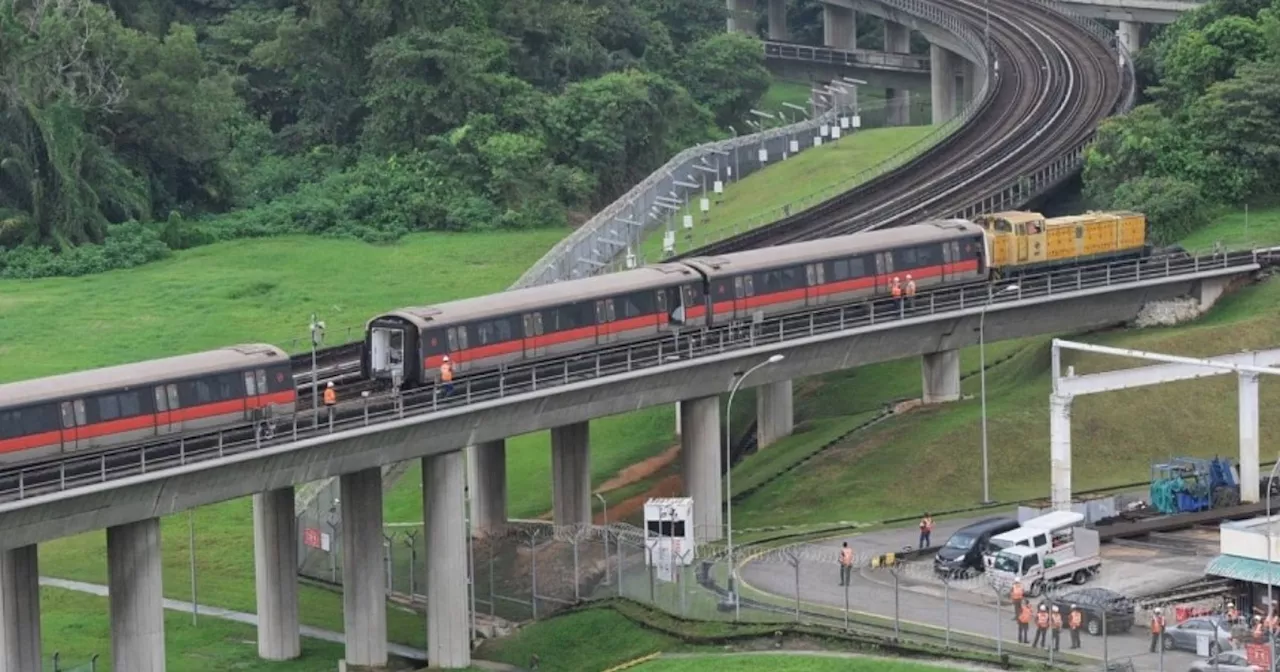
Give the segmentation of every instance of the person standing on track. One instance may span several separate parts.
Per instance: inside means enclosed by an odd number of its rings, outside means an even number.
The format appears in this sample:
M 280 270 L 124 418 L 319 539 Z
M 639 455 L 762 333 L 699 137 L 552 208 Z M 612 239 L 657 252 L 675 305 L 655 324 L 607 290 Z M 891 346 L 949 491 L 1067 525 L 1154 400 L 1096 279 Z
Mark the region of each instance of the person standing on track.
M 1016 616 L 1018 624 L 1018 642 L 1022 644 L 1030 644 L 1028 631 L 1030 623 L 1032 619 L 1032 608 L 1030 602 L 1022 601 Z
M 443 387 L 443 396 L 448 397 L 454 392 L 453 379 L 453 366 L 447 354 L 443 359 L 440 368 L 440 377 Z
M 1071 649 L 1078 649 L 1081 647 L 1080 640 L 1080 629 L 1083 624 L 1083 615 L 1076 604 L 1072 604 L 1069 616 L 1068 626 L 1070 630 L 1071 640 Z
M 931 533 L 933 530 L 933 520 L 930 514 L 926 512 L 921 520 L 919 524 L 919 532 L 920 532 L 918 549 L 923 549 L 928 548 L 931 540 Z
M 853 550 L 849 547 L 848 542 L 844 542 L 841 549 L 839 561 L 840 565 L 840 586 L 850 586 L 852 564 L 853 560 Z
M 331 380 L 327 385 L 323 393 L 323 401 L 331 422 L 333 420 L 334 408 L 337 402 L 337 394 L 334 384 Z

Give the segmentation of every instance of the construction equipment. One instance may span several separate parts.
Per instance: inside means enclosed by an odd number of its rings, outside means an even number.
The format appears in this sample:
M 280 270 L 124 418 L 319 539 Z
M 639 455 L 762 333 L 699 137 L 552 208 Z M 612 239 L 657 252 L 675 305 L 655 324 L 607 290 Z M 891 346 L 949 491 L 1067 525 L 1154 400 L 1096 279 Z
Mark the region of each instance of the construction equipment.
M 1166 515 L 1204 511 L 1214 508 L 1228 507 L 1239 503 L 1239 493 L 1232 465 L 1229 459 L 1215 457 L 1211 460 L 1181 457 L 1153 465 L 1150 493 L 1152 507 Z

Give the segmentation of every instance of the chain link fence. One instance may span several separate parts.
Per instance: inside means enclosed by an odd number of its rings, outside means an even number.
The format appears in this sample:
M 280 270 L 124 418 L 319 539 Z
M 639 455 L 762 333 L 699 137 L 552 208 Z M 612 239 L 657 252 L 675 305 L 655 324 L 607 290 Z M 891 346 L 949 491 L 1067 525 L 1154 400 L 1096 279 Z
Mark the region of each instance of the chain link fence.
M 43 669 L 48 672 L 96 672 L 98 665 L 99 655 L 96 654 L 86 661 L 82 660 L 69 661 L 63 657 L 60 653 L 54 652 L 50 658 L 43 663 Z

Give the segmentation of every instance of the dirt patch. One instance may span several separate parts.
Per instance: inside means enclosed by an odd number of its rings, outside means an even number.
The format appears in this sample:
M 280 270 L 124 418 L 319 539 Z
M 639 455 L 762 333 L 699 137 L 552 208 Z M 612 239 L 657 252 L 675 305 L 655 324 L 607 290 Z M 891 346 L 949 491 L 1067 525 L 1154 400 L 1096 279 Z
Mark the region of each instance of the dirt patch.
M 609 508 L 609 517 L 611 521 L 625 520 L 634 515 L 643 513 L 643 506 L 648 499 L 652 498 L 681 496 L 683 491 L 683 482 L 681 476 L 677 474 L 673 474 L 660 480 L 645 492 L 613 505 Z M 595 515 L 594 522 L 601 525 L 604 521 L 603 512 Z
M 595 492 L 601 494 L 639 482 L 655 474 L 673 462 L 676 458 L 680 451 L 680 445 L 675 445 L 657 455 L 623 469 L 614 476 L 596 488 Z

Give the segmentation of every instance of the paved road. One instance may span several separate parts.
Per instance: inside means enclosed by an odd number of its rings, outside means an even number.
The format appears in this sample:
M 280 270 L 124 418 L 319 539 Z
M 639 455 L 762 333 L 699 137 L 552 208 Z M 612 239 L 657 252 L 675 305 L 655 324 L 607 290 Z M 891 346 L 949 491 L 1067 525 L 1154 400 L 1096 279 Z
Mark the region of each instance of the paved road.
M 947 597 L 950 603 L 950 622 L 953 630 L 990 638 L 997 636 L 995 593 L 979 582 L 953 583 L 949 590 L 930 572 L 930 561 L 910 563 L 900 570 L 899 610 L 902 621 L 945 627 L 947 622 Z M 917 544 L 918 531 L 910 527 L 874 532 L 805 545 L 802 551 L 800 590 L 801 602 L 843 609 L 845 594 L 839 584 L 837 559 L 841 541 L 848 541 L 863 565 L 873 556 Z M 894 577 L 888 570 L 864 569 L 854 575 L 849 595 L 851 610 L 893 618 L 894 612 Z M 741 579 L 751 587 L 794 600 L 796 581 L 795 569 L 776 554 L 747 562 L 740 570 Z M 1149 638 L 1143 625 L 1137 625 L 1128 635 L 1111 635 L 1105 639 L 1109 660 L 1131 658 L 1139 670 L 1161 670 L 1160 654 L 1149 654 Z M 1186 670 L 1196 657 L 1188 652 L 1164 652 L 1163 670 Z M 1016 642 L 1016 630 L 1009 604 L 1005 599 L 1000 622 L 1004 642 Z M 933 535 L 933 544 L 942 543 L 957 529 L 973 520 L 938 522 Z M 1103 656 L 1103 638 L 1083 635 L 1081 653 L 1101 660 Z M 1131 584 L 1134 572 L 1144 572 L 1143 566 L 1118 567 L 1134 563 L 1108 563 L 1104 573 L 1124 574 L 1125 582 Z M 1062 644 L 1065 648 L 1069 641 L 1065 631 Z M 1167 574 L 1160 583 L 1169 583 Z

